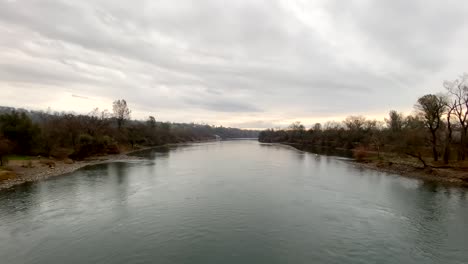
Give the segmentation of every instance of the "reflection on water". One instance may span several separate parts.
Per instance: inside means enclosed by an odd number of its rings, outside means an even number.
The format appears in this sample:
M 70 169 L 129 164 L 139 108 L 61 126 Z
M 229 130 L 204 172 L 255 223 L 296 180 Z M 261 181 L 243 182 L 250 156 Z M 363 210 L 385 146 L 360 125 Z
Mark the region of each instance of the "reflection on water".
M 468 206 L 465 189 L 450 188 L 420 181 L 356 168 L 340 159 L 303 152 L 286 146 L 262 144 L 252 141 L 225 141 L 172 147 L 164 149 L 149 149 L 134 154 L 149 159 L 130 162 L 118 162 L 87 167 L 69 175 L 50 179 L 42 182 L 25 184 L 0 193 L 0 257 L 4 263 L 290 263 L 467 263 L 468 255 L 464 239 L 468 234 Z
M 169 155 L 171 148 L 170 146 L 164 145 L 165 146 L 156 147 L 142 150 L 134 152 L 130 154 L 131 156 L 142 157 L 152 159 L 154 159 L 158 157 L 169 157 Z M 173 146 L 172 149 L 176 148 L 177 147 Z
M 294 148 L 311 153 L 319 155 L 328 156 L 351 158 L 353 157 L 353 152 L 351 151 L 353 150 L 328 147 L 316 145 L 304 145 L 296 144 L 298 145 L 294 145 Z M 263 145 L 267 145 L 269 144 L 265 144 Z

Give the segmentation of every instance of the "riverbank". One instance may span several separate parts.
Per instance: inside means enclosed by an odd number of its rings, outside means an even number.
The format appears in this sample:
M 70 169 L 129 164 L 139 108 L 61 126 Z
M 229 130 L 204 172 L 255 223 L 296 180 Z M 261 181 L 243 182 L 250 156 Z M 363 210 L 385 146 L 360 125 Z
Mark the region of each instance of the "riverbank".
M 392 174 L 396 174 L 405 177 L 420 179 L 426 181 L 435 182 L 446 185 L 450 185 L 468 187 L 468 172 L 452 168 L 438 168 L 428 167 L 424 168 L 416 166 L 410 164 L 389 162 L 390 161 L 368 161 L 360 162 L 353 160 L 349 163 L 358 168 L 369 169 Z
M 48 160 L 42 159 L 23 161 L 12 161 L 8 166 L 14 176 L 9 179 L 0 182 L 0 190 L 5 189 L 28 182 L 34 182 L 70 173 L 87 166 L 110 162 L 119 161 L 139 160 L 140 158 L 128 155 L 134 152 L 142 150 L 140 149 L 121 154 L 100 156 L 91 157 L 82 161 L 70 161 Z
M 0 181 L 0 190 L 6 189 L 28 182 L 34 182 L 70 173 L 87 166 L 95 165 L 110 162 L 143 160 L 143 158 L 131 155 L 131 154 L 150 149 L 163 148 L 187 144 L 212 142 L 217 140 L 204 140 L 202 141 L 196 141 L 176 143 L 167 144 L 159 146 L 145 147 L 124 152 L 124 153 L 111 155 L 93 156 L 81 161 L 63 160 L 37 159 L 29 160 L 13 161 L 9 163 L 8 167 L 13 176 L 6 180 Z
M 9 162 L 8 166 L 8 170 L 1 170 L 1 172 L 5 174 L 0 175 L 0 190 L 7 189 L 17 185 L 29 182 L 35 182 L 58 176 L 68 174 L 84 167 L 110 162 L 143 160 L 141 157 L 133 156 L 131 154 L 150 149 L 161 148 L 167 148 L 173 146 L 178 146 L 187 144 L 213 142 L 218 140 L 203 140 L 201 141 L 196 141 L 176 143 L 167 144 L 159 146 L 146 147 L 132 150 L 120 154 L 96 156 L 93 156 L 81 161 L 63 160 L 53 160 L 44 158 L 40 158 L 27 160 L 14 160 Z M 1 178 L 5 175 L 5 179 Z
M 468 168 L 458 168 L 454 167 L 450 168 L 437 168 L 437 166 L 422 168 L 418 161 L 410 157 L 406 158 L 397 158 L 375 159 L 370 157 L 361 161 L 358 161 L 354 159 L 350 159 L 348 162 L 353 166 L 364 169 L 369 169 L 382 172 L 399 175 L 404 177 L 415 178 L 427 181 L 436 182 L 441 184 L 448 185 L 468 187 Z M 308 152 L 309 147 L 298 144 L 283 143 L 275 143 L 295 148 L 302 151 Z M 336 154 L 336 152 L 329 150 L 330 153 Z M 324 153 L 315 153 L 319 155 Z M 343 156 L 349 158 L 346 154 Z

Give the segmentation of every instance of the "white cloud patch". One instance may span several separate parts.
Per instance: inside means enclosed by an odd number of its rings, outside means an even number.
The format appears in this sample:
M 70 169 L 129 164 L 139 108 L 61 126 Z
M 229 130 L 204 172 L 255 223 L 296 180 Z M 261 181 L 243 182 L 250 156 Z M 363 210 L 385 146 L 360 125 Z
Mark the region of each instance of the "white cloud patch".
M 325 0 L 231 1 L 201 0 L 156 1 L 90 0 L 75 1 L 63 0 L 0 0 L 0 89 L 4 90 L 0 104 L 12 106 L 87 112 L 93 107 L 109 108 L 113 99 L 125 98 L 133 109 L 134 118 L 143 118 L 150 113 L 162 120 L 203 122 L 244 127 L 265 127 L 281 125 L 299 117 L 309 121 L 341 117 L 356 113 L 379 116 L 391 109 L 407 111 L 419 95 L 440 90 L 443 79 L 451 79 L 466 70 L 468 35 L 468 4 L 457 0 L 441 1 L 373 1 L 363 0 L 335 1 Z

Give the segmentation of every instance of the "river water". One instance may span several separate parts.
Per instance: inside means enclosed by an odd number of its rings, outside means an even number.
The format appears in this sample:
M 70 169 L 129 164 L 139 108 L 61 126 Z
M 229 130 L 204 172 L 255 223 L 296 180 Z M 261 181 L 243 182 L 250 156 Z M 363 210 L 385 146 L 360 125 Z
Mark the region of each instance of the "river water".
M 0 192 L 0 263 L 10 264 L 101 263 L 346 263 L 445 263 L 468 263 L 468 202 L 466 190 L 440 186 L 420 181 L 357 168 L 342 159 L 300 152 L 289 147 L 261 144 L 255 141 L 244 140 L 204 143 L 147 151 L 138 154 L 149 159 L 132 162 L 117 162 L 89 167 L 70 174 Z

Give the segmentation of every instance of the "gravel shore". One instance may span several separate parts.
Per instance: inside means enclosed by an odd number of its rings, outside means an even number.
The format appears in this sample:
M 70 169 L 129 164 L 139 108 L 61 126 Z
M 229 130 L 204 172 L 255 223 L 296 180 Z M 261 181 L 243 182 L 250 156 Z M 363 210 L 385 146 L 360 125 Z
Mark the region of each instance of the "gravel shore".
M 0 190 L 10 188 L 16 185 L 22 184 L 28 182 L 34 182 L 61 175 L 73 172 L 83 167 L 97 164 L 110 162 L 114 161 L 137 160 L 142 159 L 137 157 L 126 155 L 131 153 L 122 154 L 101 156 L 95 157 L 82 161 L 76 161 L 72 163 L 66 163 L 62 161 L 54 161 L 55 166 L 52 168 L 44 164 L 42 164 L 37 160 L 32 168 L 26 168 L 18 164 L 10 166 L 13 170 L 17 177 L 7 180 L 0 182 Z
M 459 186 L 468 187 L 468 173 L 465 171 L 457 170 L 449 168 L 433 168 L 429 167 L 425 168 L 421 168 L 405 164 L 378 162 L 364 162 L 350 161 L 355 167 L 375 170 L 377 171 L 400 175 L 405 177 L 421 179 L 427 181 L 435 182 L 446 185 Z
M 67 163 L 63 161 L 54 161 L 54 167 L 52 168 L 40 162 L 39 160 L 35 160 L 32 168 L 27 168 L 22 165 L 23 161 L 17 164 L 9 165 L 13 170 L 17 177 L 8 180 L 0 181 L 0 190 L 5 189 L 28 182 L 34 182 L 46 179 L 52 177 L 58 176 L 70 173 L 87 166 L 116 161 L 129 161 L 142 160 L 143 158 L 136 156 L 131 156 L 130 154 L 150 149 L 161 148 L 189 144 L 213 142 L 217 140 L 202 140 L 200 141 L 195 141 L 178 143 L 174 143 L 158 146 L 146 147 L 129 151 L 121 154 L 98 156 L 92 157 L 83 161 L 75 161 L 72 163 Z

